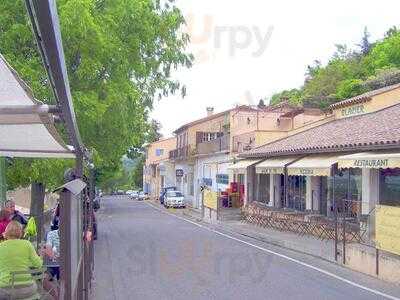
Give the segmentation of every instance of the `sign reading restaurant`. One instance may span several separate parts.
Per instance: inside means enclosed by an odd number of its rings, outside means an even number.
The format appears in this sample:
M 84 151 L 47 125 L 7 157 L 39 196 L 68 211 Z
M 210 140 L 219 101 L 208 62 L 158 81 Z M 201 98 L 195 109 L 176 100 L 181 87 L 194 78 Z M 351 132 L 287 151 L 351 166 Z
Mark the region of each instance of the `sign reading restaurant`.
M 356 159 L 355 161 L 354 159 L 353 165 L 354 167 L 363 168 L 387 168 L 389 164 L 389 160 L 387 159 Z

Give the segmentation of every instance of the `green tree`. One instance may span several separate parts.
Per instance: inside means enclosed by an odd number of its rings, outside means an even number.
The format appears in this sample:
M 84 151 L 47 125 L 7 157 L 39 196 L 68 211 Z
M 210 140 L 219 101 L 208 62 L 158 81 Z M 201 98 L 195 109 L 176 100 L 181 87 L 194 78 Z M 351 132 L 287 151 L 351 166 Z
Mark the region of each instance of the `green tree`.
M 193 57 L 185 51 L 189 38 L 187 34 L 180 33 L 180 28 L 184 21 L 182 14 L 172 0 L 161 5 L 161 1 L 143 0 L 112 0 L 59 0 L 57 2 L 64 48 L 70 82 L 79 128 L 85 145 L 92 151 L 101 183 L 112 177 L 121 167 L 120 159 L 129 148 L 141 146 L 144 140 L 144 134 L 148 125 L 148 112 L 152 107 L 154 98 L 168 95 L 179 91 L 184 95 L 185 89 L 178 81 L 171 79 L 172 71 L 180 67 L 191 67 Z M 0 51 L 8 60 L 33 90 L 35 97 L 47 103 L 54 102 L 36 45 L 33 38 L 23 1 L 3 0 L 0 4 Z M 43 179 L 48 184 L 50 177 L 59 178 L 63 171 L 58 169 L 59 163 L 51 160 L 42 161 L 41 175 L 37 173 L 38 163 L 34 160 L 26 160 L 22 163 L 15 163 L 8 172 L 13 185 L 26 184 L 26 178 L 33 180 Z M 18 168 L 25 166 L 23 174 Z

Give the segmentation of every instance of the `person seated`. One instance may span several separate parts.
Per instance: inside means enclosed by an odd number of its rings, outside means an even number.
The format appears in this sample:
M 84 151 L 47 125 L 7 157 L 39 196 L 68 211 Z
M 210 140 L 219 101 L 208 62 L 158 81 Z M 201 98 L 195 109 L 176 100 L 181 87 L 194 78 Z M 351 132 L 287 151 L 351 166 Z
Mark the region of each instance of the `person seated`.
M 59 280 L 60 276 L 59 258 L 60 250 L 60 246 L 59 229 L 56 227 L 52 226 L 51 231 L 47 233 L 46 243 L 46 247 L 51 250 L 51 255 L 47 255 L 50 259 L 52 261 L 48 263 L 48 272 L 50 273 L 51 277 L 56 279 Z
M 5 202 L 5 208 L 8 212 L 10 215 L 10 220 L 19 222 L 21 225 L 26 226 L 28 222 L 28 219 L 26 218 L 24 214 L 15 209 L 15 203 L 13 200 L 9 200 Z
M 0 241 L 4 240 L 4 236 L 3 235 L 8 224 L 9 224 L 10 220 L 9 221 L 10 215 L 7 210 L 1 210 L 0 213 Z
M 31 297 L 37 294 L 38 288 L 36 283 L 29 274 L 16 276 L 13 283 L 11 273 L 18 271 L 28 271 L 32 268 L 37 269 L 43 267 L 43 260 L 36 252 L 33 246 L 29 241 L 21 239 L 23 232 L 22 225 L 16 221 L 11 221 L 7 226 L 4 235 L 6 241 L 0 243 L 0 299 L 11 297 L 11 299 L 22 299 Z

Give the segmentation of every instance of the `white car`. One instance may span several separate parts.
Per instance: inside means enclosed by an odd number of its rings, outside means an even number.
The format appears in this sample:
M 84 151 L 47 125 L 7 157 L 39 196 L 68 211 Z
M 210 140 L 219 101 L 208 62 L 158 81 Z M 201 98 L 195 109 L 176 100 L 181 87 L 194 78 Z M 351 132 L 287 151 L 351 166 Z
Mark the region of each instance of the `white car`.
M 137 199 L 140 200 L 146 200 L 146 196 L 147 197 L 145 193 L 142 191 L 141 190 L 138 194 Z
M 132 191 L 130 194 L 131 198 L 134 200 L 138 199 L 139 197 L 139 192 L 137 191 Z
M 165 207 L 169 208 L 170 207 L 179 208 L 177 207 L 184 208 L 186 207 L 184 197 L 182 193 L 178 191 L 167 191 L 167 192 L 164 199 L 164 203 Z

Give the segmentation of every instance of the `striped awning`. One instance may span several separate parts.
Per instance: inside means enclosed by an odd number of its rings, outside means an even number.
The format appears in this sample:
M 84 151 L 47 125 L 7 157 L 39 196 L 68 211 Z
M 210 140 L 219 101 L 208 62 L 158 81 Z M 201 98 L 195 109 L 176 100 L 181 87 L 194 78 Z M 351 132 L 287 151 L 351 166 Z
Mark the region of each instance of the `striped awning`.
M 295 161 L 299 157 L 280 157 L 278 158 L 271 158 L 263 161 L 256 165 L 256 173 L 261 174 L 284 174 L 284 170 L 285 166 Z
M 340 168 L 358 168 L 373 169 L 400 168 L 400 153 L 366 152 L 368 153 L 358 153 L 339 157 L 338 166 Z
M 233 164 L 229 166 L 228 165 L 228 170 L 230 170 L 236 172 L 242 172 L 246 171 L 247 168 L 253 165 L 254 165 L 260 161 L 260 159 L 243 159 L 245 160 L 240 160 Z
M 338 155 L 312 155 L 303 158 L 295 162 L 287 167 L 288 175 L 295 176 L 330 176 L 331 172 L 331 166 L 338 162 Z

